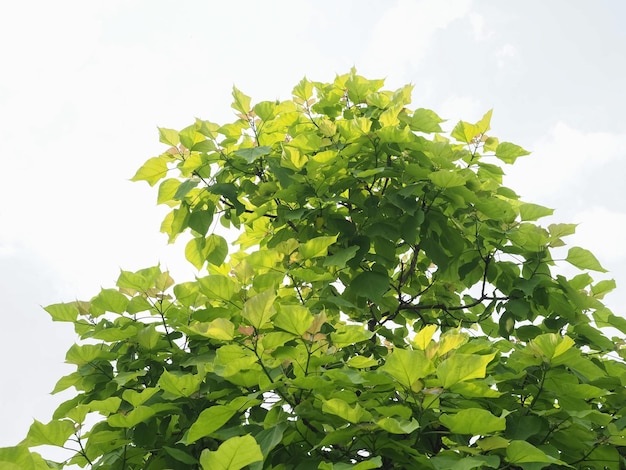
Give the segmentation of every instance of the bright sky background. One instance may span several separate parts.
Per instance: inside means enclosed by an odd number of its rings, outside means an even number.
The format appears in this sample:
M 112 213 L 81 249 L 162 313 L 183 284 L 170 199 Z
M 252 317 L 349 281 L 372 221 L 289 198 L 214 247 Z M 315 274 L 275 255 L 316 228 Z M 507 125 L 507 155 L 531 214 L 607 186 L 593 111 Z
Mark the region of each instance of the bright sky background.
M 567 241 L 592 250 L 618 283 L 618 290 L 605 299 L 617 314 L 626 316 L 626 99 L 623 87 L 626 70 L 626 3 L 620 0 L 565 0 L 510 2 L 491 0 L 350 0 L 182 1 L 144 0 L 73 1 L 23 0 L 5 3 L 0 18 L 1 71 L 0 76 L 0 259 L 1 325 L 0 446 L 14 445 L 25 435 L 33 417 L 46 423 L 57 404 L 72 395 L 49 396 L 58 378 L 74 370 L 62 362 L 75 337 L 70 324 L 54 324 L 40 306 L 78 298 L 88 300 L 103 287 L 113 287 L 121 268 L 131 271 L 159 263 L 170 268 L 178 282 L 194 274 L 184 261 L 183 244 L 168 246 L 159 226 L 166 209 L 156 207 L 156 188 L 128 181 L 143 162 L 165 149 L 158 141 L 157 126 L 181 129 L 198 117 L 224 123 L 235 119 L 230 106 L 233 83 L 256 101 L 290 97 L 291 88 L 303 77 L 328 82 L 354 65 L 367 78 L 387 78 L 386 88 L 415 84 L 413 106 L 431 108 L 448 120 L 448 130 L 460 119 L 475 121 L 493 107 L 492 134 L 534 152 L 507 170 L 506 182 L 528 201 L 556 208 L 554 221 L 580 223 L 578 234 Z

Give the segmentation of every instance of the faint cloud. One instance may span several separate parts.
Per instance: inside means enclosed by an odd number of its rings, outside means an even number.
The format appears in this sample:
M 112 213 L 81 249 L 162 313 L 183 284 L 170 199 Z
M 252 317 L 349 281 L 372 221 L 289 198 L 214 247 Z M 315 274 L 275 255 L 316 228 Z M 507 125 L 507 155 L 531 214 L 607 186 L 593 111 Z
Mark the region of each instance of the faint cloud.
M 484 41 L 494 36 L 494 31 L 490 30 L 486 30 L 485 24 L 486 25 L 484 16 L 477 13 L 471 13 L 469 17 L 470 24 L 472 28 L 474 34 L 474 38 L 478 41 Z
M 368 68 L 373 69 L 383 62 L 388 70 L 403 70 L 406 66 L 418 64 L 425 56 L 431 47 L 432 37 L 439 29 L 444 29 L 452 22 L 467 15 L 470 9 L 471 0 L 451 0 L 443 2 L 404 0 L 398 0 L 394 6 L 386 10 L 374 28 L 369 45 L 366 49 L 362 62 Z
M 507 172 L 507 183 L 515 189 L 515 186 L 529 188 L 533 197 L 544 198 L 562 192 L 565 187 L 569 188 L 573 187 L 577 188 L 575 197 L 581 199 L 586 197 L 583 190 L 591 175 L 599 170 L 600 166 L 624 156 L 626 145 L 626 134 L 618 134 L 603 132 L 589 132 L 571 127 L 560 120 L 550 129 L 549 133 L 538 140 L 531 156 L 522 158 Z M 624 169 L 622 163 L 622 168 L 616 170 L 623 173 Z M 607 191 L 606 187 L 601 189 Z
M 495 54 L 497 60 L 497 64 L 498 68 L 503 68 L 512 64 L 511 63 L 517 64 L 519 56 L 516 47 L 511 44 L 507 43 L 498 49 Z

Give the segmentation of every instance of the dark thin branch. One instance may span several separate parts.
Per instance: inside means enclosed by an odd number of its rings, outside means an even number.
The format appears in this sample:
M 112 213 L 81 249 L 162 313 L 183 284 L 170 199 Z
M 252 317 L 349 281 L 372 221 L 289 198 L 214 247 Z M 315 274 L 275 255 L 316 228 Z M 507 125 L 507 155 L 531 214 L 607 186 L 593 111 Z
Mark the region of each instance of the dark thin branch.
M 457 311 L 466 309 L 471 308 L 480 304 L 486 300 L 492 301 L 495 300 L 509 300 L 509 296 L 496 296 L 482 295 L 481 297 L 470 303 L 464 305 L 454 306 L 448 306 L 442 303 L 436 304 L 424 305 L 402 304 L 397 308 L 400 310 L 418 311 L 425 310 L 437 310 L 437 309 L 445 311 Z

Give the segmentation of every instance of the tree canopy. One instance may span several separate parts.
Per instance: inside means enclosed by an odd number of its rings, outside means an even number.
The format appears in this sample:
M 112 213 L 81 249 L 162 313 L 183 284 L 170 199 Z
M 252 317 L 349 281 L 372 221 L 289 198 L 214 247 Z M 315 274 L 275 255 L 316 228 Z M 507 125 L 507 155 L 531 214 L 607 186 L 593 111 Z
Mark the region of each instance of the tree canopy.
M 554 211 L 520 199 L 515 191 L 502 185 L 503 167 L 529 152 L 490 134 L 491 110 L 478 123 L 459 122 L 448 135 L 441 129 L 442 118 L 427 108 L 410 109 L 413 86 L 387 91 L 382 80 L 369 80 L 352 71 L 327 84 L 304 79 L 294 87 L 292 100 L 253 102 L 234 87 L 235 122 L 222 125 L 199 119 L 182 130 L 158 129 L 165 152 L 148 160 L 132 178 L 158 187 L 157 202 L 172 208 L 160 226 L 171 242 L 186 233 L 185 257 L 200 272 L 194 281 L 177 283 L 160 266 L 121 272 L 115 287 L 103 289 L 91 299 L 47 306 L 53 320 L 72 323 L 79 337 L 65 357 L 77 369 L 57 382 L 54 393 L 74 387 L 76 396 L 60 405 L 49 423 L 34 422 L 26 438 L 16 447 L 0 449 L 2 468 L 43 469 L 75 465 L 97 469 L 307 470 L 428 469 L 436 470 L 577 468 L 618 470 L 626 467 L 626 351 L 623 340 L 605 331 L 626 333 L 626 320 L 612 313 L 601 300 L 616 284 L 610 280 L 594 281 L 588 271 L 605 271 L 594 255 L 582 247 L 565 248 L 563 238 L 574 233 L 575 224 L 554 223 L 545 227 L 536 221 Z M 43 445 L 70 447 L 74 454 L 63 463 L 51 462 L 30 449 Z M 570 279 L 558 271 L 564 262 L 580 271 Z

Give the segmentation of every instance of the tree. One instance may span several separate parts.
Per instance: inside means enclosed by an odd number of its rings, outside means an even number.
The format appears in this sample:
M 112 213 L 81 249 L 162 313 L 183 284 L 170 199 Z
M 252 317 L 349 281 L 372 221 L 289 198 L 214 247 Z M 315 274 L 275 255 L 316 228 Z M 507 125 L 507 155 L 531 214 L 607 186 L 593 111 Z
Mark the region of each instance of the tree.
M 145 162 L 133 178 L 158 186 L 158 202 L 172 208 L 160 227 L 172 243 L 181 233 L 191 234 L 184 255 L 202 273 L 195 281 L 178 284 L 158 266 L 120 274 L 115 288 L 104 289 L 90 300 L 56 304 L 45 308 L 55 321 L 72 322 L 81 342 L 70 347 L 66 358 L 77 370 L 59 380 L 53 392 L 75 387 L 77 396 L 60 405 L 48 425 L 35 421 L 23 443 L 0 451 L 0 459 L 19 468 L 61 468 L 68 463 L 100 469 L 386 469 L 561 468 L 626 469 L 626 351 L 622 338 L 609 339 L 603 328 L 610 327 L 626 334 L 626 320 L 613 314 L 600 300 L 616 286 L 610 279 L 594 282 L 587 271 L 605 271 L 590 251 L 574 246 L 565 253 L 562 238 L 575 232 L 574 224 L 539 225 L 536 221 L 553 210 L 520 200 L 516 193 L 502 185 L 502 166 L 529 152 L 489 135 L 491 111 L 475 124 L 460 122 L 446 138 L 438 114 L 426 109 L 409 110 L 412 86 L 382 92 L 383 80 L 367 80 L 352 71 L 327 84 L 303 80 L 293 89 L 293 100 L 256 103 L 236 88 L 233 92 L 237 120 L 224 126 L 198 119 L 183 130 L 159 129 L 166 152 Z M 73 458 L 56 466 L 28 449 L 46 444 L 75 448 Z M 558 265 L 567 262 L 582 271 L 570 279 L 558 273 Z M 217 224 L 237 231 L 233 244 L 217 233 Z M 91 428 L 83 424 L 88 416 L 99 417 Z

